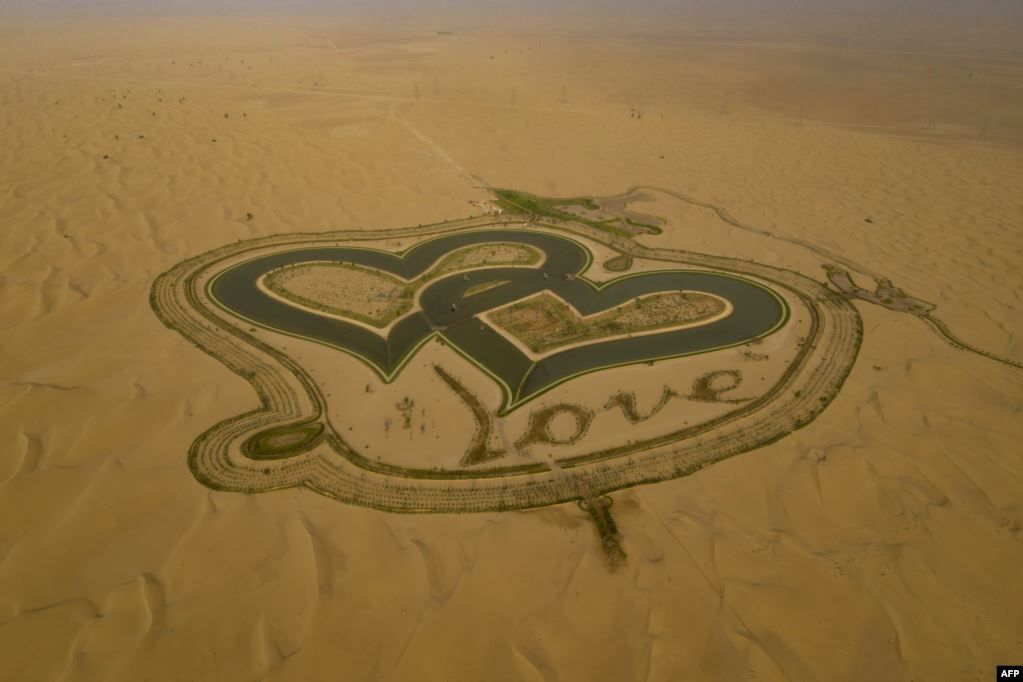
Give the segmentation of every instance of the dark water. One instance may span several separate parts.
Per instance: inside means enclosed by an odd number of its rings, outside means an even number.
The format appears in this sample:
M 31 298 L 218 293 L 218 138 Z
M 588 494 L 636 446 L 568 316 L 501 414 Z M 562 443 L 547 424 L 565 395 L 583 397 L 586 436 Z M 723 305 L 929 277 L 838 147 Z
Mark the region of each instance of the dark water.
M 517 404 L 573 376 L 599 368 L 696 353 L 743 343 L 772 331 L 788 314 L 780 299 L 762 285 L 728 275 L 680 270 L 627 276 L 599 289 L 585 280 L 565 276 L 579 274 L 589 263 L 589 254 L 580 244 L 551 234 L 503 229 L 460 233 L 424 242 L 402 255 L 349 247 L 320 247 L 270 254 L 238 265 L 219 275 L 212 284 L 213 296 L 227 309 L 260 325 L 325 343 L 361 357 L 388 379 L 422 341 L 437 332 L 506 385 L 508 405 Z M 278 267 L 316 261 L 342 261 L 375 268 L 410 280 L 422 274 L 439 259 L 458 248 L 490 242 L 509 242 L 534 246 L 547 256 L 542 266 L 497 267 L 470 273 L 467 282 L 462 273 L 445 276 L 427 284 L 420 293 L 421 310 L 398 320 L 386 338 L 358 325 L 293 307 L 262 292 L 256 284 L 260 276 Z M 535 363 L 477 316 L 484 312 L 546 290 L 556 294 L 583 314 L 603 311 L 640 296 L 658 292 L 684 290 L 708 292 L 731 301 L 734 312 L 724 319 L 699 327 L 593 343 L 555 353 Z M 488 290 L 465 298 L 466 289 L 489 282 L 504 282 Z

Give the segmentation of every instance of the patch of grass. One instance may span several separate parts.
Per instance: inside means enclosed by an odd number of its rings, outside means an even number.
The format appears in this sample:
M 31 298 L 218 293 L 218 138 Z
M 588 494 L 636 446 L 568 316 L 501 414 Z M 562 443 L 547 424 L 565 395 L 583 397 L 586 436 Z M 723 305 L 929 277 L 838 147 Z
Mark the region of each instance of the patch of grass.
M 581 223 L 621 237 L 630 237 L 629 233 L 615 226 L 618 220 L 602 221 L 589 220 L 564 210 L 560 207 L 573 206 L 580 206 L 589 210 L 597 210 L 601 207 L 592 197 L 553 198 L 543 197 L 516 190 L 502 189 L 491 189 L 496 197 L 494 203 L 509 214 L 531 214 L 540 218 L 550 218 L 564 221 Z
M 248 457 L 259 460 L 270 460 L 287 458 L 311 448 L 320 441 L 324 433 L 324 427 L 322 423 L 316 422 L 307 423 L 287 426 L 256 434 L 243 444 L 243 450 Z
M 609 259 L 603 263 L 604 270 L 611 272 L 623 272 L 631 269 L 633 265 L 633 261 L 632 257 L 626 254 L 620 254 Z
M 579 205 L 585 206 L 580 199 L 553 199 L 541 197 L 520 191 L 503 189 L 493 189 L 494 194 L 498 197 L 495 203 L 509 213 L 528 213 L 543 217 L 550 217 L 565 220 L 575 219 L 575 215 L 559 209 L 556 206 Z
M 625 219 L 628 225 L 641 228 L 648 230 L 650 234 L 660 234 L 664 231 L 658 226 L 633 220 L 627 216 Z

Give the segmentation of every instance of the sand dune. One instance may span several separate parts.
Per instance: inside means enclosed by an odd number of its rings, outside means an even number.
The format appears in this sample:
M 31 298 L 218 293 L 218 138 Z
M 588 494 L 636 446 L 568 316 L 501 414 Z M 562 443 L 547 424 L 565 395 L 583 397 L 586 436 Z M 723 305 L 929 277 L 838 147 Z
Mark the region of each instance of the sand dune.
M 148 303 L 153 279 L 180 261 L 239 240 L 284 233 L 407 227 L 476 215 L 490 185 L 561 196 L 614 196 L 640 185 L 653 187 L 633 209 L 665 219 L 664 234 L 637 237 L 641 245 L 725 255 L 792 269 L 823 282 L 821 248 L 848 260 L 862 287 L 881 276 L 926 302 L 957 336 L 996 355 L 1023 362 L 1023 313 L 1018 272 L 1023 256 L 1023 113 L 1019 53 L 965 57 L 934 42 L 909 46 L 938 56 L 894 54 L 868 42 L 850 51 L 785 34 L 785 49 L 718 28 L 714 46 L 608 32 L 598 39 L 562 30 L 359 28 L 324 20 L 212 19 L 9 23 L 0 44 L 0 444 L 0 678 L 15 680 L 657 680 L 738 678 L 820 680 L 988 679 L 995 664 L 1018 662 L 1023 634 L 1019 573 L 1023 519 L 1023 372 L 950 346 L 922 320 L 858 300 L 865 333 L 857 364 L 834 402 L 810 425 L 766 446 L 673 481 L 616 492 L 614 511 L 629 563 L 611 574 L 587 516 L 574 503 L 519 512 L 454 515 L 395 515 L 343 504 L 301 488 L 247 496 L 204 489 L 186 466 L 189 446 L 210 425 L 258 406 L 249 384 L 163 326 Z M 639 404 L 654 405 L 663 383 L 653 369 L 636 382 Z M 722 207 L 750 232 L 677 195 Z M 498 393 L 484 375 L 468 375 L 474 387 Z

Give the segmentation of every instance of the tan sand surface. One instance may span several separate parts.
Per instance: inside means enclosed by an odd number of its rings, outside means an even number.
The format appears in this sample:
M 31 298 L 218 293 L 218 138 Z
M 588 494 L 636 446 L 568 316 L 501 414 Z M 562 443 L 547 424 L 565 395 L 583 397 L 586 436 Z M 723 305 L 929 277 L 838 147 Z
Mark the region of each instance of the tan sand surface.
M 503 331 L 521 340 L 533 351 L 537 353 L 599 339 L 610 338 L 658 329 L 697 325 L 721 318 L 729 313 L 729 303 L 724 299 L 696 292 L 672 292 L 651 295 L 609 311 L 584 316 L 550 294 L 544 294 L 497 309 L 486 316 Z
M 855 367 L 834 402 L 813 423 L 773 443 L 676 480 L 615 492 L 613 511 L 629 561 L 612 574 L 588 516 L 574 504 L 477 515 L 399 515 L 346 505 L 302 488 L 249 496 L 208 490 L 186 465 L 189 446 L 209 426 L 259 405 L 248 383 L 162 325 L 148 305 L 153 279 L 179 262 L 224 244 L 277 233 L 413 226 L 478 214 L 491 185 L 559 196 L 619 196 L 634 186 L 652 187 L 630 210 L 664 219 L 664 234 L 640 236 L 638 243 L 758 260 L 824 281 L 824 252 L 852 262 L 861 287 L 882 276 L 924 301 L 961 338 L 996 355 L 1023 363 L 1023 97 L 1019 29 L 819 20 L 619 24 L 596 17 L 575 22 L 360 24 L 327 18 L 0 20 L 0 516 L 0 680 L 680 680 L 982 680 L 1023 653 L 1023 419 L 1023 372 L 949 345 L 920 319 L 859 301 L 865 336 Z M 332 405 L 358 444 L 391 443 L 395 463 L 455 467 L 473 427 L 469 412 L 430 372 L 440 361 L 490 406 L 500 403 L 497 385 L 450 349 L 430 342 L 400 380 L 384 386 L 366 366 L 321 347 L 300 349 L 326 391 L 346 394 Z M 671 401 L 660 418 L 635 426 L 602 405 L 615 391 L 632 388 L 642 412 L 655 404 L 668 376 L 681 387 L 723 358 L 769 383 L 798 328 L 792 327 L 758 346 L 587 375 L 536 401 L 574 400 L 599 412 L 586 438 L 595 442 L 679 420 L 710 418 L 730 407 Z M 518 410 L 492 435 L 496 444 L 517 439 L 529 414 Z M 404 429 L 395 406 L 407 396 L 415 402 L 412 428 Z M 579 441 L 513 455 L 539 459 Z
M 402 313 L 411 308 L 411 292 L 406 293 L 405 284 L 400 279 L 372 269 L 337 263 L 313 263 L 287 267 L 271 273 L 261 280 L 262 286 L 290 301 L 337 315 L 360 318 L 376 327 L 382 327 Z

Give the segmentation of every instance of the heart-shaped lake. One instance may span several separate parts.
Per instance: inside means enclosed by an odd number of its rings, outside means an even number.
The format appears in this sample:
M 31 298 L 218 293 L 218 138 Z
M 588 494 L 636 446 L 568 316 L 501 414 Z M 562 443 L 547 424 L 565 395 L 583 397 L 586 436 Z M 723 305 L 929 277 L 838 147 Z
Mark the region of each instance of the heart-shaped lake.
M 335 347 L 364 361 L 386 381 L 391 381 L 425 341 L 437 334 L 499 382 L 505 396 L 501 412 L 505 414 L 552 388 L 575 377 L 606 368 L 701 353 L 746 343 L 776 331 L 787 319 L 788 309 L 783 299 L 763 285 L 737 275 L 681 269 L 640 272 L 599 284 L 582 275 L 593 260 L 589 250 L 577 241 L 547 232 L 490 229 L 452 234 L 422 242 L 398 254 L 364 248 L 335 246 L 297 249 L 259 256 L 230 267 L 211 281 L 209 291 L 217 302 L 235 315 L 261 326 Z M 535 265 L 474 268 L 471 273 L 455 272 L 434 278 L 417 290 L 417 305 L 382 332 L 356 320 L 346 320 L 276 296 L 259 282 L 270 273 L 305 264 L 341 264 L 369 269 L 412 283 L 454 251 L 484 244 L 520 245 L 540 251 L 544 261 Z M 662 310 L 659 321 L 663 331 L 650 330 L 591 342 L 578 342 L 538 358 L 482 317 L 488 313 L 542 294 L 556 297 L 582 318 L 602 314 L 613 317 L 616 310 L 643 297 L 669 292 L 702 295 L 723 302 L 716 314 L 694 322 L 680 310 L 677 319 L 665 318 Z

